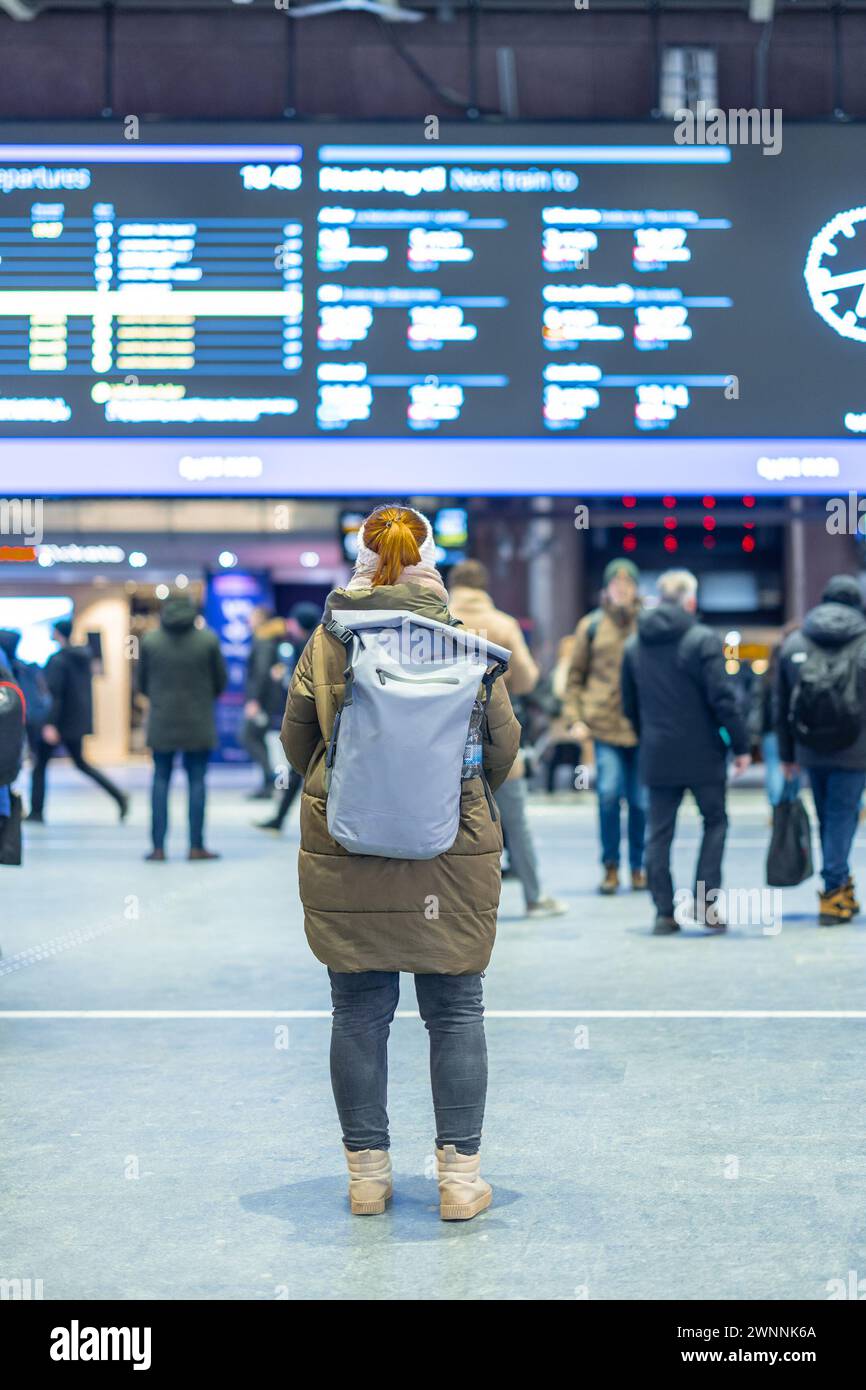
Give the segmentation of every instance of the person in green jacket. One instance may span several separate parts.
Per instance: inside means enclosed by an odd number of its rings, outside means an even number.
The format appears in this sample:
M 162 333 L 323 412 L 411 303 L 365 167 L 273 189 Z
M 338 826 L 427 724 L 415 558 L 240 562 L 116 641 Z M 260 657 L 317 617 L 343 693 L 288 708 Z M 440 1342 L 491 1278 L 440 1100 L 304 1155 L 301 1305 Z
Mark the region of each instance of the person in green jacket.
M 492 816 L 487 794 L 503 785 L 519 751 L 520 730 L 503 680 L 493 684 L 482 746 L 482 773 L 461 780 L 459 829 L 452 848 L 431 859 L 413 860 L 351 853 L 331 836 L 327 823 L 326 756 L 346 695 L 346 649 L 325 626 L 318 625 L 299 659 L 287 698 L 281 738 L 288 761 L 303 780 L 299 882 L 307 938 L 315 957 L 328 967 L 332 996 L 331 1078 L 349 1173 L 350 1210 L 359 1216 L 383 1213 L 392 1193 L 387 1091 L 389 1028 L 399 1000 L 400 972 L 413 973 L 419 1010 L 430 1036 L 430 1073 L 437 1130 L 435 1148 L 442 1220 L 468 1220 L 490 1205 L 493 1189 L 480 1175 L 480 1146 L 487 1085 L 482 978 L 493 948 L 500 895 L 501 822 Z M 452 624 L 447 592 L 437 570 L 432 528 L 426 517 L 406 505 L 376 507 L 361 527 L 356 567 L 347 588 L 334 590 L 326 601 L 326 622 L 332 611 L 393 609 Z M 420 804 L 427 792 L 410 762 L 404 774 Z
M 176 754 L 181 753 L 189 789 L 189 860 L 209 860 L 219 858 L 204 847 L 204 827 L 206 796 L 205 775 L 210 753 L 217 746 L 215 702 L 227 685 L 227 670 L 216 633 L 200 624 L 193 603 L 184 595 L 172 595 L 162 605 L 160 627 L 144 636 L 141 642 L 138 689 L 149 701 L 147 743 L 153 754 L 154 776 L 152 791 L 152 851 L 145 857 L 151 862 L 164 862 L 168 817 L 169 786 Z

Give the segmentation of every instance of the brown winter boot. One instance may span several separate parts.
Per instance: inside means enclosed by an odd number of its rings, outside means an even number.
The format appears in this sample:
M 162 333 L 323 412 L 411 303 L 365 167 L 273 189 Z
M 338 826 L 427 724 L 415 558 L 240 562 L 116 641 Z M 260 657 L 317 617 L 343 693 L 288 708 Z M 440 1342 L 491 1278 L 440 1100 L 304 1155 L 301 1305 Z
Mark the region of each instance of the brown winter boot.
M 618 866 L 615 864 L 604 864 L 604 875 L 601 883 L 599 887 L 599 893 L 603 895 L 613 895 L 618 891 L 619 883 Z
M 468 1220 L 491 1205 L 493 1188 L 479 1176 L 480 1155 L 463 1155 L 457 1152 L 455 1146 L 448 1144 L 442 1149 L 436 1148 L 438 1182 L 440 1197 L 440 1216 L 442 1220 Z
M 845 924 L 851 920 L 854 914 L 850 902 L 847 886 L 844 885 L 830 892 L 823 892 L 819 894 L 819 925 L 826 926 L 833 926 Z
M 647 889 L 647 876 L 644 869 L 632 870 L 631 877 L 631 886 L 633 891 L 643 891 Z
M 842 890 L 845 892 L 849 906 L 853 915 L 857 915 L 860 911 L 860 905 L 856 897 L 856 887 L 852 876 L 849 876 Z
M 353 1152 L 344 1147 L 349 1174 L 349 1196 L 351 1213 L 355 1215 L 382 1214 L 385 1210 L 386 1203 L 392 1198 L 392 1171 L 389 1150 L 365 1150 Z

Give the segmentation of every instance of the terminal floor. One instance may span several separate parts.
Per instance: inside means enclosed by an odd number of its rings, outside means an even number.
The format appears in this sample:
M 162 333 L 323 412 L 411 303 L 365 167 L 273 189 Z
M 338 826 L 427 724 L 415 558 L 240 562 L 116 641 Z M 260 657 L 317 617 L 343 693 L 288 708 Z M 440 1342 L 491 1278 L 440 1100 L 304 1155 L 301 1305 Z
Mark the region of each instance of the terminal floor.
M 711 940 L 694 930 L 653 939 L 646 895 L 599 899 L 594 800 L 590 794 L 534 798 L 531 812 L 548 890 L 569 901 L 567 917 L 531 924 L 522 919 L 518 885 L 505 882 L 496 950 L 486 978 L 490 1087 L 483 1153 L 496 1204 L 466 1226 L 437 1220 L 425 1037 L 409 977 L 392 1031 L 390 1104 L 396 1192 L 387 1215 L 363 1220 L 348 1216 L 341 1146 L 328 1080 L 327 975 L 306 947 L 296 887 L 297 822 L 280 839 L 251 828 L 262 804 L 245 802 L 238 772 L 214 772 L 209 840 L 225 857 L 206 865 L 185 862 L 179 792 L 170 863 L 146 865 L 145 769 L 120 770 L 135 797 L 130 821 L 119 827 L 111 802 L 58 766 L 45 827 L 27 827 L 25 868 L 0 870 L 0 1278 L 42 1279 L 44 1298 L 281 1299 L 826 1299 L 829 1281 L 866 1276 L 866 1070 L 864 1064 L 866 923 L 833 930 L 815 926 L 815 881 L 785 893 L 780 933 L 745 924 Z M 731 794 L 727 883 L 742 891 L 761 888 L 768 827 L 765 801 L 757 788 Z M 684 887 L 692 873 L 698 825 L 690 807 L 683 814 L 675 867 Z M 866 851 L 860 842 L 853 861 L 866 885 Z

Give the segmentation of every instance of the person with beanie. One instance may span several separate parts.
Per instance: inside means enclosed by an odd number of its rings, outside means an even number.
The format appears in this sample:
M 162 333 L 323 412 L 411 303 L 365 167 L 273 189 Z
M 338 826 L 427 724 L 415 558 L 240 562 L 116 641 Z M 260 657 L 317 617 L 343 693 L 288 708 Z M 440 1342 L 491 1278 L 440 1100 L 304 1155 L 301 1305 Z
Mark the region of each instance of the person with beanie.
M 598 891 L 607 896 L 618 891 L 619 879 L 622 804 L 627 806 L 628 849 L 632 890 L 645 890 L 644 851 L 647 793 L 639 774 L 637 734 L 623 711 L 621 689 L 622 658 L 625 644 L 634 633 L 640 608 L 638 568 L 623 556 L 610 561 L 604 570 L 601 605 L 579 621 L 575 632 L 563 706 L 563 720 L 582 745 L 591 737 L 594 749 L 603 877 Z
M 350 1210 L 356 1215 L 382 1213 L 393 1192 L 387 1107 L 387 1039 L 399 998 L 399 972 L 413 973 L 419 1010 L 430 1037 L 430 1074 L 437 1131 L 435 1143 L 441 1219 L 465 1221 L 491 1205 L 492 1188 L 480 1175 L 479 1153 L 487 1083 L 482 977 L 492 952 L 500 894 L 501 825 L 491 813 L 485 786 L 495 792 L 505 780 L 518 752 L 520 731 L 503 681 L 494 681 L 487 703 L 481 769 L 461 781 L 459 827 L 452 848 L 430 859 L 415 860 L 350 853 L 329 834 L 327 820 L 326 755 L 346 694 L 346 647 L 327 626 L 319 624 L 302 653 L 292 678 L 281 732 L 288 760 L 303 779 L 299 876 L 307 939 L 314 954 L 328 969 L 332 993 L 331 1078 L 349 1173 Z M 334 590 L 325 601 L 325 625 L 336 611 L 395 610 L 454 625 L 428 519 L 411 507 L 395 504 L 377 507 L 361 525 L 356 566 L 347 587 Z M 414 784 L 411 761 L 402 773 L 421 804 L 426 787 Z
M 508 669 L 503 679 L 512 698 L 529 694 L 538 683 L 539 672 L 516 619 L 496 608 L 488 592 L 489 576 L 486 567 L 478 560 L 468 560 L 456 565 L 449 576 L 449 608 L 452 616 L 483 637 L 510 650 L 512 654 Z M 567 904 L 544 893 L 539 880 L 537 853 L 528 818 L 525 760 L 520 752 L 506 780 L 495 794 L 511 866 L 524 891 L 526 918 L 535 919 L 556 917 L 568 911 Z
M 819 895 L 819 925 L 844 925 L 860 911 L 848 862 L 857 826 L 866 777 L 866 615 L 860 583 L 849 575 L 836 575 L 827 583 L 820 603 L 808 613 L 800 628 L 791 634 L 783 644 L 778 660 L 774 704 L 774 715 L 784 776 L 795 777 L 801 767 L 807 769 L 819 826 L 822 858 L 823 891 Z M 817 717 L 823 709 L 831 728 L 822 728 Z M 805 697 L 823 688 L 824 694 L 817 700 Z
M 282 705 L 285 706 L 285 694 L 303 649 L 321 619 L 321 609 L 319 605 L 306 601 L 300 601 L 294 605 L 285 624 L 284 639 L 277 651 L 279 669 L 274 668 L 274 678 L 280 681 L 282 692 Z M 280 833 L 302 784 L 302 778 L 292 767 L 288 765 L 286 782 L 282 792 L 276 814 L 261 822 L 256 823 L 257 828 Z
M 30 822 L 43 823 L 48 764 L 59 745 L 63 744 L 75 767 L 109 795 L 118 807 L 120 821 L 128 815 L 129 797 L 114 782 L 85 759 L 82 751 L 84 738 L 93 732 L 92 678 L 93 657 L 89 647 L 72 645 L 73 624 L 69 619 L 60 619 L 53 626 L 53 635 L 60 648 L 46 662 L 45 680 L 51 699 L 51 707 L 46 721 L 38 732 L 32 772 Z
M 151 802 L 152 851 L 145 858 L 151 862 L 164 862 L 168 817 L 169 789 L 175 757 L 180 752 L 188 783 L 189 860 L 208 861 L 220 856 L 205 848 L 206 772 L 210 754 L 217 745 L 215 705 L 227 684 L 228 674 L 218 638 L 213 630 L 198 625 L 196 607 L 185 594 L 173 594 L 162 603 L 159 629 L 146 633 L 141 642 L 138 676 L 138 691 L 148 699 L 147 745 L 152 751 L 154 767 Z

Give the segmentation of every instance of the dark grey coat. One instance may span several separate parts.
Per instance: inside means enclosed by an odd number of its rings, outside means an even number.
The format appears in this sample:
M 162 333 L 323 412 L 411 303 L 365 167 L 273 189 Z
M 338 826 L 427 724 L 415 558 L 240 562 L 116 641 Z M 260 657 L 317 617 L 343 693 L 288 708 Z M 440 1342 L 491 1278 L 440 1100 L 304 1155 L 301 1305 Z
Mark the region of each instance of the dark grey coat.
M 732 681 L 726 676 L 721 638 L 678 605 L 664 601 L 639 617 L 637 635 L 626 645 L 623 662 L 622 685 L 624 713 L 638 733 L 640 777 L 649 786 L 693 786 L 725 779 L 728 750 L 740 755 L 749 751 L 749 740 Z
M 155 751 L 206 751 L 216 747 L 215 701 L 227 685 L 227 671 L 217 636 L 212 630 L 195 628 L 196 609 L 188 599 L 180 597 L 167 600 L 163 607 L 160 628 L 143 636 L 140 653 L 138 688 L 150 701 L 147 735 L 148 746 Z

